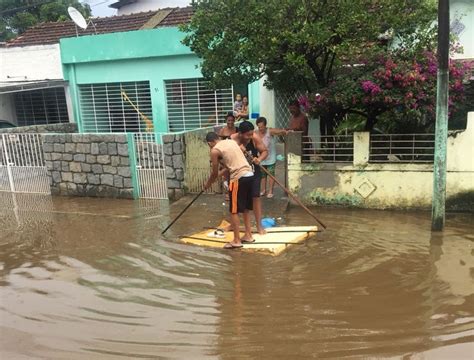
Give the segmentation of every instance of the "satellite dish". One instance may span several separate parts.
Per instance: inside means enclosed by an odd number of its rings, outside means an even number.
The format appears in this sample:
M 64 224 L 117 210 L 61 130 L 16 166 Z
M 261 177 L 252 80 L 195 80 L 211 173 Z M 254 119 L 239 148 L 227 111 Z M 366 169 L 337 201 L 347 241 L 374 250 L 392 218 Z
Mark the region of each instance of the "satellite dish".
M 68 13 L 73 22 L 78 26 L 83 29 L 86 29 L 88 25 L 85 19 L 81 13 L 75 8 L 73 7 L 68 7 Z

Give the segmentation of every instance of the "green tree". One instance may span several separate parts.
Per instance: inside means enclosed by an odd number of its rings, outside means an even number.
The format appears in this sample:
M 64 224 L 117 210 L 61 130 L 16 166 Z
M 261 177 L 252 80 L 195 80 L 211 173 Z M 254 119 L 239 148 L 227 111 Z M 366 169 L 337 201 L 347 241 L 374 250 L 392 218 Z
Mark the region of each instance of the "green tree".
M 285 92 L 291 93 L 297 90 L 315 93 L 335 84 L 345 87 L 354 85 L 354 78 L 344 77 L 348 66 L 359 65 L 360 58 L 373 59 L 379 54 L 388 52 L 395 41 L 398 47 L 416 54 L 433 42 L 435 30 L 433 23 L 436 19 L 436 1 L 432 0 L 269 0 L 265 1 L 251 0 L 210 0 L 195 2 L 196 12 L 191 22 L 182 28 L 187 34 L 183 42 L 202 58 L 202 73 L 215 87 L 243 81 L 251 82 L 266 76 L 266 86 Z M 325 128 L 330 128 L 347 114 L 336 105 L 320 116 Z M 362 65 L 356 76 L 365 71 Z
M 63 21 L 68 19 L 67 7 L 72 6 L 79 10 L 85 17 L 89 17 L 91 13 L 89 5 L 80 3 L 78 0 L 0 0 L 0 41 L 6 41 L 16 37 L 31 27 L 41 22 L 53 21 Z

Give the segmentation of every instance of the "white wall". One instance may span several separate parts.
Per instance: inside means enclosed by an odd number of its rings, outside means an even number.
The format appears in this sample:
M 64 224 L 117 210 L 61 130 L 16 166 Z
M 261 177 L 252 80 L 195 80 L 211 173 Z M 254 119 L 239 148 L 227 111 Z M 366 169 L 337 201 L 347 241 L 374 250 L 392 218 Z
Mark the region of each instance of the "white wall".
M 346 205 L 371 208 L 431 208 L 433 189 L 433 164 L 392 162 L 392 163 L 369 163 L 370 137 L 368 133 L 354 133 L 354 164 L 340 163 L 301 163 L 301 156 L 294 151 L 295 148 L 302 149 L 300 144 L 288 140 L 287 144 L 298 144 L 293 149 L 289 149 L 288 158 L 288 174 L 289 188 L 306 203 L 314 205 L 323 204 Z M 474 160 L 472 156 L 474 152 L 474 112 L 470 112 L 468 118 L 467 129 L 448 136 L 447 151 L 447 164 L 446 193 L 448 201 L 457 206 L 459 210 L 472 210 L 472 205 L 463 202 L 470 202 L 474 191 Z
M 139 0 L 135 3 L 130 4 L 122 7 L 118 10 L 117 15 L 122 15 L 134 13 L 150 11 L 151 10 L 157 10 L 162 8 L 173 7 L 184 7 L 189 6 L 191 0 Z
M 59 44 L 44 45 L 20 47 L 0 48 L 0 82 L 16 82 L 20 81 L 51 80 L 63 80 L 63 75 L 60 56 Z
M 14 104 L 14 99 L 13 94 L 0 94 L 0 120 L 7 120 L 16 124 L 16 114 Z
M 453 57 L 460 59 L 474 59 L 474 0 L 451 0 L 450 5 L 450 17 L 451 25 L 456 19 L 465 26 L 459 36 L 459 41 L 464 49 L 464 54 L 458 54 Z
M 276 115 L 275 108 L 275 95 L 273 90 L 268 89 L 264 86 L 264 82 L 266 77 L 259 80 L 260 111 L 260 115 L 266 118 L 268 122 L 268 127 L 275 127 L 275 113 Z

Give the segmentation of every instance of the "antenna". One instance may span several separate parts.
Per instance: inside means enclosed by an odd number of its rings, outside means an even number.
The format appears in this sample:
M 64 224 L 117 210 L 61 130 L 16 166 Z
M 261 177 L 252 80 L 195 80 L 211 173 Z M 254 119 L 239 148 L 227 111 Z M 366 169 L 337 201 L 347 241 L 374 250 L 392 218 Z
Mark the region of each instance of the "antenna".
M 69 7 L 68 8 L 68 13 L 73 22 L 75 23 L 76 27 L 76 36 L 78 36 L 77 26 L 83 29 L 84 31 L 88 26 L 91 22 L 94 28 L 94 31 L 97 35 L 97 31 L 95 25 L 90 18 L 88 23 L 81 13 L 75 8 L 71 6 Z
M 75 24 L 81 28 L 85 30 L 86 29 L 88 25 L 85 19 L 81 13 L 75 8 L 70 6 L 67 10 L 70 17 Z

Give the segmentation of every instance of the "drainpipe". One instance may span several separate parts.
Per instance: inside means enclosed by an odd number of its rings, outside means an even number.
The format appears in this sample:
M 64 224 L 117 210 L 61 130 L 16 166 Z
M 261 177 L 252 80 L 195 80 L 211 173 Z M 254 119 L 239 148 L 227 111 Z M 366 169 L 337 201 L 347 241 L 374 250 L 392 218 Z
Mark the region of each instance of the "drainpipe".
M 447 146 L 448 118 L 448 90 L 449 74 L 448 70 L 449 58 L 449 0 L 439 0 L 438 5 L 438 62 L 437 85 L 436 121 L 434 162 L 433 175 L 432 219 L 432 231 L 443 231 L 445 223 L 446 180 L 446 173 L 447 167 L 446 162 L 447 156 L 446 152 Z

